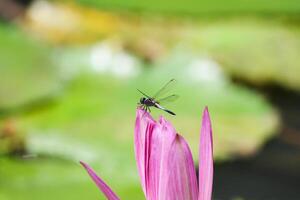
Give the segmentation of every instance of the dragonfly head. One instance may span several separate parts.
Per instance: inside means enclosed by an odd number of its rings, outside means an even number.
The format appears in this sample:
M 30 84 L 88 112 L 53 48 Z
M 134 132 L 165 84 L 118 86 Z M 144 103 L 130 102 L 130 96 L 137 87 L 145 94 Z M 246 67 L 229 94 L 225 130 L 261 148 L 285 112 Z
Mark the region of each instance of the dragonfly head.
M 145 103 L 146 99 L 147 98 L 143 97 L 141 98 L 140 99 L 140 103 L 143 104 Z

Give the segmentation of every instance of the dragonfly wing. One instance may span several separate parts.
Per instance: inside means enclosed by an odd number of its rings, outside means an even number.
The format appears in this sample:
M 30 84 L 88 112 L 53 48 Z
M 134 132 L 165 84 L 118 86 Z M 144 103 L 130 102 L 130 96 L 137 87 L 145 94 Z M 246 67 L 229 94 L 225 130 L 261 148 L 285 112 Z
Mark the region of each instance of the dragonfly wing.
M 167 83 L 155 94 L 154 93 L 153 99 L 156 99 L 168 92 L 176 83 L 176 80 L 174 79 L 172 79 Z
M 160 104 L 164 104 L 170 102 L 172 102 L 178 99 L 179 97 L 179 96 L 174 94 L 169 96 L 168 96 L 164 98 L 162 98 L 156 101 Z
M 140 90 L 138 88 L 137 90 L 146 97 L 148 98 L 152 98 Z

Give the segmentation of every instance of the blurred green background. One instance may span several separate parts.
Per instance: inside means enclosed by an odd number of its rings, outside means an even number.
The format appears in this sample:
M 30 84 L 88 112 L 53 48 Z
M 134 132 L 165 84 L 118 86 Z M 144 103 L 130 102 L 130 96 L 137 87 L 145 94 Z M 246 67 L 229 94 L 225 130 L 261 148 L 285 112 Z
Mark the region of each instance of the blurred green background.
M 200 123 L 203 108 L 207 105 L 211 113 L 214 133 L 214 148 L 217 178 L 215 182 L 214 197 L 218 199 L 283 199 L 272 191 L 272 178 L 285 177 L 290 184 L 299 180 L 299 120 L 300 62 L 300 2 L 296 0 L 279 1 L 209 0 L 197 1 L 122 1 L 118 0 L 108 1 L 86 0 L 51 1 L 41 0 L 32 1 L 2 0 L 0 6 L 0 200 L 104 199 L 79 164 L 79 159 L 89 163 L 122 199 L 144 199 L 139 183 L 133 151 L 133 136 L 136 106 L 141 96 L 137 88 L 151 95 L 172 78 L 177 79 L 177 84 L 170 94 L 175 93 L 180 96 L 180 100 L 165 106 L 177 114 L 176 118 L 153 108 L 152 114 L 156 117 L 163 114 L 188 141 L 192 149 L 194 158 L 197 158 Z M 226 175 L 241 177 L 255 173 L 250 179 L 254 183 L 260 181 L 261 177 L 265 178 L 260 191 L 245 193 L 239 180 L 225 181 Z M 289 167 L 278 164 L 277 152 L 291 147 L 294 155 L 288 158 Z M 294 185 L 285 185 L 279 193 L 289 192 L 291 199 L 300 199 Z M 262 157 L 266 144 L 274 140 L 271 151 L 267 151 L 266 158 Z M 270 178 L 265 176 L 261 169 L 271 172 Z M 290 180 L 287 175 L 292 171 L 296 179 Z M 235 167 L 246 170 L 236 175 Z M 227 164 L 242 160 L 243 165 Z M 226 187 L 222 185 L 236 184 L 240 187 Z M 250 188 L 255 185 L 248 183 L 243 185 Z

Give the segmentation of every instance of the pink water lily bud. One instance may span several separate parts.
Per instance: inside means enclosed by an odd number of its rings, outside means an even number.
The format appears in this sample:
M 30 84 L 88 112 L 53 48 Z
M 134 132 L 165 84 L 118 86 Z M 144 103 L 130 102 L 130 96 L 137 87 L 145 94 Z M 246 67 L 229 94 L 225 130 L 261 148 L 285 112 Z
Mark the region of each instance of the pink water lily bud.
M 209 113 L 206 107 L 203 113 L 200 139 L 199 154 L 199 177 L 198 181 L 191 151 L 187 143 L 183 137 L 178 134 L 172 124 L 162 117 L 157 122 L 152 118 L 150 114 L 139 108 L 136 113 L 136 119 L 134 139 L 135 154 L 141 185 L 147 200 L 211 200 L 213 180 L 213 148 L 211 123 Z M 81 162 L 90 176 L 105 196 L 110 200 L 120 199 L 86 163 Z

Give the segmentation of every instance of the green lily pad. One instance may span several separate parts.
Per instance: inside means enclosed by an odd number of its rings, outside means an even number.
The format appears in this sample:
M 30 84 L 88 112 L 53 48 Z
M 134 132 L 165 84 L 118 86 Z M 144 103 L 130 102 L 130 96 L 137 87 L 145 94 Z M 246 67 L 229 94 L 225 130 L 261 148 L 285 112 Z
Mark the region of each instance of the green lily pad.
M 230 0 L 225 2 L 220 0 L 206 1 L 200 1 L 192 0 L 187 3 L 183 0 L 168 1 L 166 0 L 160 1 L 158 0 L 149 2 L 141 1 L 135 1 L 131 0 L 127 1 L 117 0 L 106 1 L 88 0 L 73 0 L 76 2 L 81 3 L 85 5 L 96 6 L 100 8 L 124 10 L 140 11 L 145 12 L 156 12 L 177 14 L 210 15 L 221 15 L 225 13 L 238 13 L 236 14 L 245 13 L 295 13 L 299 12 L 300 8 L 296 1 L 288 0 L 283 2 L 279 0 L 275 0 L 271 2 L 264 0 L 263 1 L 257 0 L 248 1 L 238 0 Z
M 191 42 L 199 45 L 198 47 L 202 48 L 220 63 L 228 73 L 238 78 L 246 80 L 255 85 L 263 85 L 275 83 L 284 87 L 293 89 L 300 90 L 300 80 L 298 75 L 300 74 L 300 59 L 298 55 L 300 50 L 300 34 L 299 30 L 287 25 L 278 23 L 272 24 L 263 21 L 246 20 L 242 23 L 236 20 L 231 22 L 221 22 L 208 24 L 199 29 L 199 32 L 195 34 Z
M 218 2 L 198 2 L 188 3 L 180 0 L 173 2 L 163 1 L 158 3 L 131 1 L 102 1 L 90 0 L 86 1 L 76 0 L 82 4 L 98 6 L 100 8 L 109 8 L 113 10 L 118 8 L 139 9 L 143 11 L 153 11 L 161 13 L 156 19 L 150 15 L 137 13 L 125 13 L 114 11 L 110 12 L 106 11 L 108 17 L 102 16 L 104 10 L 97 10 L 72 6 L 66 3 L 43 3 L 45 7 L 35 6 L 39 9 L 52 10 L 60 9 L 61 5 L 67 10 L 71 10 L 75 16 L 80 16 L 82 23 L 76 30 L 84 29 L 86 24 L 92 24 L 92 27 L 101 27 L 100 30 L 87 29 L 86 31 L 77 31 L 82 33 L 80 37 L 70 37 L 77 34 L 70 34 L 67 29 L 62 29 L 62 36 L 71 44 L 76 44 L 80 38 L 86 38 L 92 35 L 89 41 L 97 42 L 101 39 L 108 38 L 114 40 L 117 36 L 124 47 L 145 60 L 151 62 L 161 58 L 175 46 L 178 42 L 192 48 L 197 52 L 202 53 L 204 52 L 219 62 L 226 71 L 233 76 L 247 81 L 255 85 L 277 84 L 283 87 L 300 90 L 300 80 L 298 76 L 300 72 L 299 57 L 300 45 L 298 19 L 292 15 L 285 15 L 281 18 L 277 16 L 271 22 L 268 18 L 239 16 L 228 18 L 218 18 L 212 19 L 205 15 L 200 19 L 191 17 L 183 19 L 177 16 L 165 16 L 163 12 L 180 14 L 181 13 L 200 14 L 204 12 L 215 16 L 225 11 L 246 12 L 273 12 L 282 14 L 293 13 L 300 8 L 294 1 L 273 1 L 271 6 L 269 2 L 263 1 L 256 2 L 252 1 L 246 2 L 242 0 L 226 1 L 226 6 Z M 43 37 L 52 33 L 52 37 L 57 36 L 56 31 L 47 20 L 40 19 L 43 23 L 42 27 L 35 25 L 36 29 L 31 30 Z M 101 22 L 105 22 L 103 27 L 99 25 L 99 21 L 93 20 L 98 13 Z M 39 18 L 38 12 L 33 12 L 34 18 Z M 105 34 L 101 33 L 107 29 L 110 30 Z M 137 20 L 142 22 L 136 27 Z M 50 33 L 43 30 L 49 28 Z M 115 26 L 111 30 L 110 25 Z M 85 14 L 90 12 L 95 14 Z M 72 19 L 77 22 L 77 18 Z
M 51 51 L 40 42 L 33 39 L 17 28 L 9 25 L 0 24 L 0 72 L 1 76 L 0 83 L 0 111 L 8 111 L 24 105 L 30 104 L 30 102 L 34 102 L 40 99 L 45 99 L 55 94 L 61 86 L 60 81 L 60 75 L 51 58 Z

